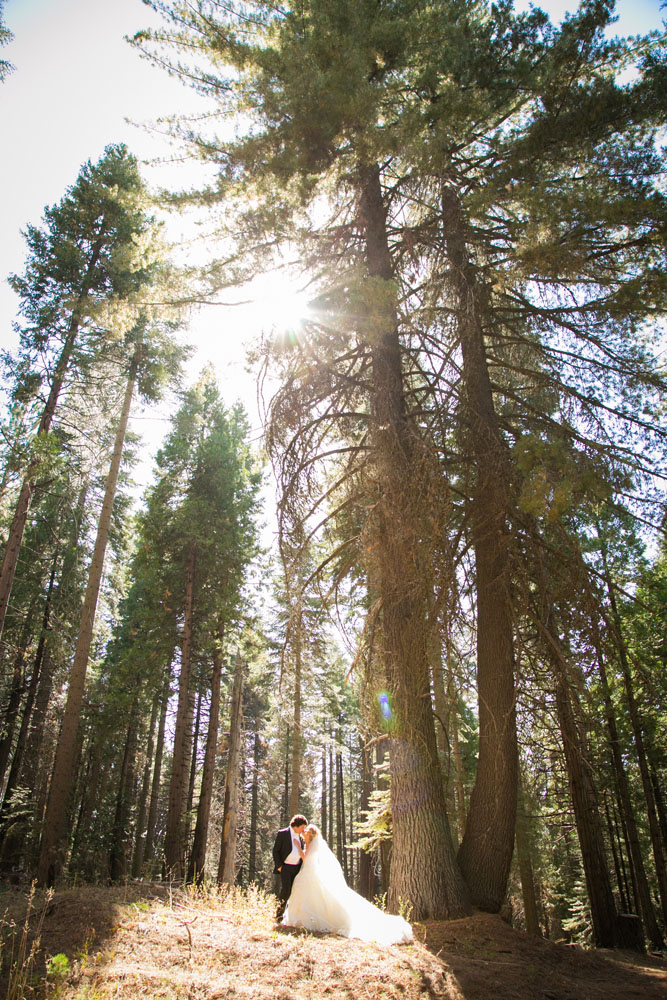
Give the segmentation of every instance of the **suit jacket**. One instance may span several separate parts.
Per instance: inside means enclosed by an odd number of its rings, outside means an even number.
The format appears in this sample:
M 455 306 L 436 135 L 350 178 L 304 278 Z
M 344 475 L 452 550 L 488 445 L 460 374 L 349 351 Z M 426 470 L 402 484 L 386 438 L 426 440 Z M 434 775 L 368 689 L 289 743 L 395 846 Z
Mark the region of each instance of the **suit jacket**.
M 282 866 L 285 860 L 292 851 L 292 843 L 291 828 L 287 827 L 278 831 L 273 849 L 274 873 L 278 873 L 278 868 Z M 299 865 L 302 863 L 300 858 Z

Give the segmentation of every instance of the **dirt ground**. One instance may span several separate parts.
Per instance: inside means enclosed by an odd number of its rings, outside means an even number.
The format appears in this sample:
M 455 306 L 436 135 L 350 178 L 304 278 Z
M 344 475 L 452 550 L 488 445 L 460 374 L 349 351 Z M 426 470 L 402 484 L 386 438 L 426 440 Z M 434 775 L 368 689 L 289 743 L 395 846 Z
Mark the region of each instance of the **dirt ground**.
M 134 1000 L 141 997 L 165 1000 L 385 1000 L 606 1000 L 664 1000 L 667 996 L 667 961 L 623 952 L 590 952 L 528 938 L 494 916 L 480 913 L 464 920 L 415 924 L 415 944 L 382 949 L 371 944 L 274 926 L 274 899 L 259 892 L 218 894 L 173 892 L 161 886 L 132 885 L 124 888 L 86 887 L 59 892 L 51 900 L 39 893 L 26 923 L 33 935 L 39 931 L 39 945 L 31 959 L 26 941 L 22 983 L 16 965 L 26 920 L 26 894 L 11 890 L 1 893 L 3 979 L 0 996 L 9 1000 L 35 1000 L 48 997 L 69 1000 Z

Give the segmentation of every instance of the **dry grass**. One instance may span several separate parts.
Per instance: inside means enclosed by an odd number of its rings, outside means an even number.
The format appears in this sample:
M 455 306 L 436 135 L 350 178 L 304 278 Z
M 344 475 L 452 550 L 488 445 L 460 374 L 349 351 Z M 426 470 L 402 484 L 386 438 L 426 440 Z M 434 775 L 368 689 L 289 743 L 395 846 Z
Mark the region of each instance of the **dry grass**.
M 34 981 L 26 987 L 25 1000 L 47 997 L 60 1000 L 135 1000 L 142 997 L 169 1000 L 397 1000 L 497 1000 L 600 1000 L 606 998 L 654 1000 L 665 995 L 667 980 L 664 965 L 627 959 L 625 963 L 532 940 L 512 930 L 498 918 L 480 914 L 468 920 L 419 924 L 415 930 L 423 943 L 381 949 L 376 945 L 274 926 L 274 898 L 258 891 L 177 891 L 140 885 L 123 888 L 90 887 L 59 892 L 51 901 L 37 899 L 34 904 L 43 924 Z M 0 909 L 18 925 L 25 896 L 9 892 L 0 897 Z M 58 979 L 47 975 L 49 956 L 67 954 L 70 972 Z M 0 998 L 7 998 L 6 980 Z

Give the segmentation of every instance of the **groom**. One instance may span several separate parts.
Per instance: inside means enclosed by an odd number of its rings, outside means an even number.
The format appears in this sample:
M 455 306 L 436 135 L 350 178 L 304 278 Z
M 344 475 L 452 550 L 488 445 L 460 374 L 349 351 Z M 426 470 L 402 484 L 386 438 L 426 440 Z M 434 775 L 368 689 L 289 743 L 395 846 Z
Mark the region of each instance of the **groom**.
M 273 847 L 274 873 L 280 874 L 281 879 L 278 908 L 275 919 L 280 922 L 283 916 L 291 890 L 293 882 L 300 869 L 302 863 L 297 844 L 304 847 L 303 834 L 308 822 L 304 815 L 298 814 L 292 817 L 289 827 L 279 830 Z

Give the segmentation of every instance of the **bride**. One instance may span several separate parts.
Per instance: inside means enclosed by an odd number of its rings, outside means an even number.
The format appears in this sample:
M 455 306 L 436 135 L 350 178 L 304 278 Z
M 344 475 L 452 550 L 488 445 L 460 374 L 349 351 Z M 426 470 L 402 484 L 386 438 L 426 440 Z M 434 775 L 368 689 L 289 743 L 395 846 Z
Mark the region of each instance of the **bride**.
M 301 851 L 303 864 L 294 881 L 282 924 L 314 930 L 337 933 L 349 938 L 358 938 L 384 945 L 413 941 L 412 930 L 409 923 L 401 917 L 385 913 L 347 886 L 340 864 L 313 823 L 304 830 L 305 852 Z

